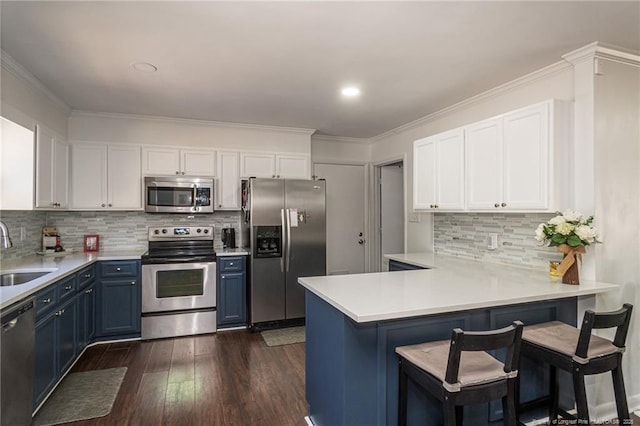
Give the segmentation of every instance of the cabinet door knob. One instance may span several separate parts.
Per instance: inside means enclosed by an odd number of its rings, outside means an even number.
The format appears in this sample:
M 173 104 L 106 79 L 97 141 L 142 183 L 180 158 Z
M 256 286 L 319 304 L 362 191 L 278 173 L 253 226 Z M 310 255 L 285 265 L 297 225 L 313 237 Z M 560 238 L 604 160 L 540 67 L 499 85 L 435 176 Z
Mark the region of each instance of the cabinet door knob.
M 220 204 L 217 206 L 220 208 L 223 206 Z
M 121 268 L 120 267 L 116 267 L 116 271 L 119 271 L 117 272 L 121 271 Z
M 501 202 L 501 206 L 503 207 L 506 207 L 507 205 L 507 204 L 503 202 L 502 204 Z
M 85 294 L 89 294 L 93 292 L 93 289 L 88 289 L 90 290 L 86 290 L 85 293 Z
M 136 285 L 136 281 L 131 281 L 131 285 L 134 286 L 132 285 Z
M 182 175 L 185 175 L 185 172 L 183 170 Z
M 179 171 L 176 171 L 175 174 L 178 175 L 179 173 Z
M 230 262 L 229 265 L 232 266 L 235 264 L 232 262 Z
M 68 291 L 72 289 L 73 288 L 70 284 L 69 286 L 65 286 L 65 290 Z
M 62 311 L 57 311 L 55 314 L 55 316 L 60 316 L 62 315 Z
M 42 303 L 46 304 L 51 303 L 51 298 L 46 298 L 48 299 L 44 299 L 43 298 Z
M 101 207 L 105 207 L 106 206 L 103 202 L 103 204 L 101 204 Z
M 109 202 L 108 207 L 112 207 L 112 204 L 110 203 Z
M 272 178 L 275 178 L 276 176 L 277 175 L 272 175 Z
M 275 176 L 278 178 L 280 178 L 280 175 Z
M 225 276 L 223 275 L 221 275 L 221 279 L 225 279 Z
M 499 203 L 495 203 L 494 206 L 496 208 L 500 207 L 500 204 Z
M 85 273 L 84 278 L 90 278 L 91 276 L 91 274 L 86 274 Z

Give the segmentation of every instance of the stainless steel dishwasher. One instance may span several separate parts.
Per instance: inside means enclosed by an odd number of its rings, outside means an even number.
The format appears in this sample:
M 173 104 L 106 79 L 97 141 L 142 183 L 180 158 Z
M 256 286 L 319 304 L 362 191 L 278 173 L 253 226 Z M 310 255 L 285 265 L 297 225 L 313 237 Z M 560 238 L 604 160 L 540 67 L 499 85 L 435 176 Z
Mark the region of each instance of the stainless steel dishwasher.
M 1 320 L 0 343 L 0 396 L 1 400 L 0 413 L 0 426 L 16 426 L 29 425 L 31 421 L 33 397 L 34 354 L 35 342 L 35 318 L 34 299 L 19 302 L 2 311 L 0 315 Z

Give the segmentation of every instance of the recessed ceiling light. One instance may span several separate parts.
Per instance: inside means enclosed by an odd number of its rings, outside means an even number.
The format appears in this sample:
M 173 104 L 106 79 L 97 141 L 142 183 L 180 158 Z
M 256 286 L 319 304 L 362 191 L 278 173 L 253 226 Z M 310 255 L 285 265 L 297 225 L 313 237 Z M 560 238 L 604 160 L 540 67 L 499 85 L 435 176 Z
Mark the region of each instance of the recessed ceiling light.
M 342 95 L 346 97 L 356 97 L 360 95 L 360 89 L 354 86 L 346 86 L 348 87 L 344 87 L 341 91 Z
M 158 69 L 156 66 L 150 63 L 144 62 L 136 62 L 131 65 L 134 69 L 140 72 L 148 73 L 152 73 L 157 71 Z

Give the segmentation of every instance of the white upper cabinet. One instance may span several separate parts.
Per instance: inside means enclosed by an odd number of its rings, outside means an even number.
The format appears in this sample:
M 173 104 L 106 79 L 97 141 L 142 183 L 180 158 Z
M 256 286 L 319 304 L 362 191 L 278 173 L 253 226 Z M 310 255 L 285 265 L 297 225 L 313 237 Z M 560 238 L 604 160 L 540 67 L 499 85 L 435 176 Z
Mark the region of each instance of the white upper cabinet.
M 471 125 L 466 128 L 466 163 L 467 195 L 467 208 L 472 209 L 482 209 L 499 208 L 502 200 L 502 119 L 492 119 Z
M 252 177 L 267 178 L 309 179 L 310 175 L 310 160 L 308 155 L 298 154 L 289 154 L 285 153 L 279 154 L 240 152 L 241 177 L 246 178 Z
M 464 210 L 464 134 L 461 128 L 450 131 L 423 139 L 414 142 L 414 148 L 413 152 L 414 158 L 413 206 L 415 210 Z
M 182 175 L 193 176 L 214 177 L 216 174 L 216 151 L 204 149 L 183 149 L 159 147 L 144 147 L 142 150 L 142 170 L 144 175 Z
M 467 208 L 471 210 L 530 211 L 551 211 L 562 210 L 566 208 L 569 180 L 569 166 L 567 154 L 569 146 L 569 126 L 568 105 L 558 101 L 548 101 L 511 112 L 498 117 L 468 126 L 466 130 Z
M 69 144 L 64 140 L 45 127 L 38 125 L 36 132 L 36 188 L 35 207 L 45 209 L 64 209 L 68 207 L 69 179 L 68 175 L 69 155 Z
M 86 144 L 72 144 L 71 155 L 71 209 L 83 209 L 100 210 L 104 209 L 137 210 L 142 210 L 142 190 L 140 162 L 140 147 L 128 145 Z
M 34 205 L 34 132 L 0 116 L 1 131 L 0 138 L 0 210 L 32 210 Z
M 241 204 L 240 200 L 241 192 L 240 167 L 239 153 L 232 151 L 218 151 L 217 156 L 217 163 L 218 179 L 216 185 L 216 210 L 240 210 Z
M 251 177 L 264 178 L 276 178 L 275 165 L 275 156 L 272 154 L 264 154 L 258 153 L 242 152 L 240 155 L 240 171 L 241 177 L 247 178 Z
M 276 154 L 275 158 L 276 164 L 276 177 L 282 178 L 299 179 L 309 179 L 310 175 L 310 164 L 309 157 L 305 155 Z

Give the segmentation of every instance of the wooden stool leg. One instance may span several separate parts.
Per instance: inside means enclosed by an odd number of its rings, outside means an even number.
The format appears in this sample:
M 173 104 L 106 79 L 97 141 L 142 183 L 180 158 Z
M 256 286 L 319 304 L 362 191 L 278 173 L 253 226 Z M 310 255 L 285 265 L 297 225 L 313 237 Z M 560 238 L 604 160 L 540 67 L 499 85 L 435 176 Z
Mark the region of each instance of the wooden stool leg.
M 630 424 L 629 421 L 630 418 L 625 389 L 623 376 L 622 371 L 621 362 L 616 369 L 612 370 L 612 376 L 617 410 L 619 421 L 621 425 Z
M 573 384 L 576 401 L 577 413 L 578 425 L 589 425 L 589 418 L 588 405 L 584 378 L 584 374 L 574 364 L 573 371 Z
M 408 376 L 404 369 L 401 362 L 399 365 L 399 389 L 398 412 L 398 426 L 407 426 L 407 403 L 408 381 Z
M 509 379 L 507 384 L 508 386 L 507 394 L 502 398 L 502 402 L 504 425 L 507 426 L 517 426 L 515 395 L 516 391 L 517 383 L 515 379 Z
M 550 393 L 549 418 L 551 424 L 558 420 L 558 411 L 559 389 L 559 385 L 557 368 L 551 364 L 550 369 L 550 375 L 549 379 Z
M 455 399 L 449 396 L 445 396 L 443 403 L 444 426 L 457 426 L 456 414 Z

